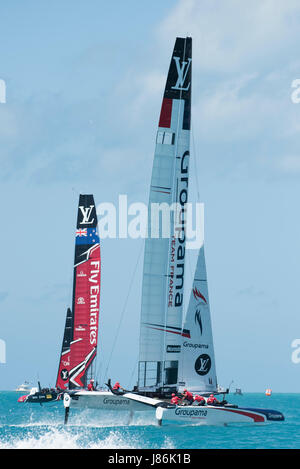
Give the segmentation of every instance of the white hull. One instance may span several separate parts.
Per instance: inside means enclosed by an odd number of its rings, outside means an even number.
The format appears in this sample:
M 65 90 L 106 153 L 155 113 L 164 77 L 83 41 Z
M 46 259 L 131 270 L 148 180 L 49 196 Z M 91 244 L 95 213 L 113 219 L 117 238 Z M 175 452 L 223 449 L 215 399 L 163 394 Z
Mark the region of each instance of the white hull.
M 241 408 L 220 407 L 206 406 L 177 406 L 173 408 L 164 408 L 158 407 L 156 411 L 156 417 L 160 425 L 162 422 L 208 425 L 221 425 L 241 423 L 263 423 L 268 420 L 277 421 L 284 419 L 281 413 L 273 411 L 245 409 Z
M 73 408 L 84 409 L 117 410 L 115 411 L 129 411 L 133 412 L 138 411 L 150 411 L 155 412 L 156 407 L 162 401 L 130 393 L 126 393 L 122 395 L 116 395 L 109 391 L 89 391 L 81 390 L 70 394 L 71 399 L 67 402 L 70 402 L 69 406 Z
M 266 409 L 261 409 L 239 408 L 235 406 L 211 406 L 207 405 L 203 406 L 171 406 L 165 401 L 151 398 L 131 393 L 126 393 L 122 395 L 116 395 L 109 391 L 88 391 L 82 390 L 64 394 L 64 405 L 68 415 L 70 407 L 80 409 L 93 409 L 113 411 L 126 411 L 132 414 L 135 412 L 151 411 L 155 415 L 159 425 L 165 422 L 180 424 L 219 425 L 253 423 L 264 423 L 267 421 L 283 421 L 284 417 L 282 413 L 277 411 Z
M 31 388 L 30 383 L 25 381 L 24 383 L 18 386 L 15 390 L 15 392 L 28 392 L 28 394 L 31 390 Z

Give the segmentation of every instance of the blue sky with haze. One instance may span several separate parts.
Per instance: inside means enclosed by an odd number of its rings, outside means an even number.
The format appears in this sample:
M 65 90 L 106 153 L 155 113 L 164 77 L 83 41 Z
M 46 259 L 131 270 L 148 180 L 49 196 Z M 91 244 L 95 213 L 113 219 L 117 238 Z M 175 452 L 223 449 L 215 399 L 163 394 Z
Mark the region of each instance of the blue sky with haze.
M 300 5 L 298 1 L 253 0 L 247 3 L 236 0 L 192 0 L 153 2 L 56 1 L 46 2 L 13 0 L 0 5 L 0 79 L 5 79 L 7 90 L 6 104 L 0 104 L 0 184 L 2 207 L 0 295 L 0 337 L 7 343 L 7 364 L 0 364 L 0 389 L 11 389 L 26 379 L 34 381 L 38 375 L 44 384 L 54 384 L 67 306 L 71 299 L 74 232 L 79 192 L 93 193 L 97 202 L 117 202 L 119 194 L 127 194 L 129 202 L 147 202 L 158 119 L 167 70 L 176 36 L 193 36 L 193 134 L 192 157 L 196 158 L 201 200 L 205 205 L 205 235 L 207 268 L 219 383 L 226 385 L 232 380 L 246 391 L 261 391 L 270 386 L 275 391 L 299 391 L 299 366 L 291 362 L 291 341 L 300 337 L 299 284 L 300 106 L 291 102 L 292 81 L 300 77 L 299 41 L 300 37 Z M 105 370 L 123 309 L 123 319 L 109 367 L 110 377 L 131 386 L 138 350 L 143 244 L 142 240 L 104 239 L 102 243 L 102 279 L 100 352 L 97 365 Z M 188 273 L 185 285 L 192 280 Z M 125 310 L 124 305 L 131 286 Z

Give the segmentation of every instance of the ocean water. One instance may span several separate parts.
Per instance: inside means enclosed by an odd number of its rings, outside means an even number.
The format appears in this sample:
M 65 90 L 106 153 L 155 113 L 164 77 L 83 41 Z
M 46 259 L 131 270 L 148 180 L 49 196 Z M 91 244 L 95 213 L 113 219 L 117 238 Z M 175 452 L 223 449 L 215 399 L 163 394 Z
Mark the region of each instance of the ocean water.
M 21 404 L 17 402 L 18 393 L 1 391 L 0 396 L 0 449 L 13 448 L 28 448 L 39 449 L 43 448 L 74 449 L 86 448 L 111 449 L 212 449 L 216 448 L 233 449 L 243 448 L 248 449 L 254 448 L 261 449 L 281 448 L 300 449 L 300 395 L 294 394 L 273 394 L 270 398 L 262 394 L 246 394 L 242 396 L 229 395 L 228 401 L 247 407 L 273 408 L 284 413 L 286 420 L 282 422 L 272 422 L 265 424 L 238 425 L 224 426 L 176 425 L 156 426 L 155 418 L 149 413 L 137 414 L 129 425 L 128 415 L 124 412 L 115 413 L 102 411 L 79 411 L 74 409 L 70 410 L 69 425 L 63 426 L 64 410 L 62 402 L 48 404 L 43 406 L 31 404 Z

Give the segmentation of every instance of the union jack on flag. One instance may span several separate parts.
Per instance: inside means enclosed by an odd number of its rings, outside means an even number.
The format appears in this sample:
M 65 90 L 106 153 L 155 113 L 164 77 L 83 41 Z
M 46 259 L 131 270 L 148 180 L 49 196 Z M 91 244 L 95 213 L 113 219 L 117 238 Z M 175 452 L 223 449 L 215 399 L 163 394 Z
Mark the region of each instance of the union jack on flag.
M 87 237 L 87 229 L 77 229 L 76 232 L 76 238 L 77 236 L 81 237 L 83 236 Z

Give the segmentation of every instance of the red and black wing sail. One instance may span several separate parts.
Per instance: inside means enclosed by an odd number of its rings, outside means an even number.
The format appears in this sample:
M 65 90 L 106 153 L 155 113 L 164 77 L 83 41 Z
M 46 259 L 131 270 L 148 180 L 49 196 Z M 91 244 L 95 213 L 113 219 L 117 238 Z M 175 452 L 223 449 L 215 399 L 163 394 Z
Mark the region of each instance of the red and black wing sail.
M 186 38 L 176 38 L 167 78 L 160 115 L 159 127 L 167 128 L 171 128 L 172 109 L 176 115 L 176 110 L 173 110 L 174 100 L 184 100 L 184 106 L 182 124 L 182 130 L 190 130 L 191 114 L 191 90 L 192 68 L 192 40 L 191 36 Z
M 72 309 L 73 314 L 72 321 L 72 336 L 70 342 L 69 388 L 86 387 L 87 373 L 96 355 L 97 349 L 100 299 L 101 262 L 100 249 L 100 242 L 98 233 L 96 208 L 93 195 L 80 195 L 77 220 L 75 249 L 74 270 L 73 290 Z

